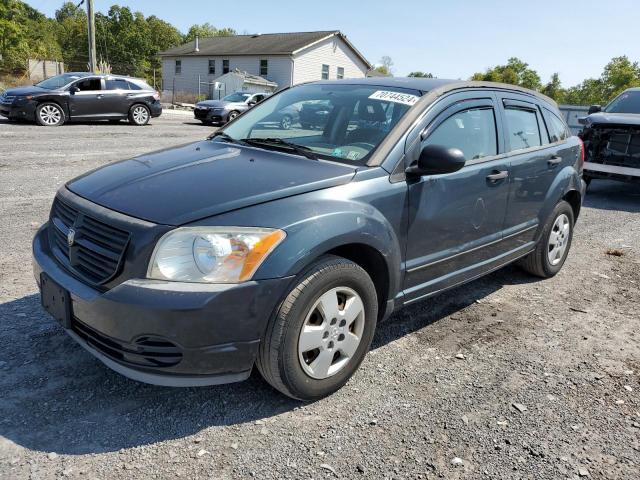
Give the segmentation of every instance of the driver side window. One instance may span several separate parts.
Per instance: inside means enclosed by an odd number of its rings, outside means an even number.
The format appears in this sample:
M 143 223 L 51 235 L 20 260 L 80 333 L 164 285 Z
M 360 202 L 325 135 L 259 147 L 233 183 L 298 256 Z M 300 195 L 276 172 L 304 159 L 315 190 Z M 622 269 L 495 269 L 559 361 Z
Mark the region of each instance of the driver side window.
M 76 82 L 75 87 L 80 91 L 101 91 L 101 81 L 98 77 L 93 79 L 87 79 Z
M 458 148 L 463 152 L 466 160 L 473 160 L 497 155 L 497 135 L 495 115 L 493 108 L 474 108 L 458 112 L 449 117 L 433 130 L 422 145 L 439 145 L 451 148 Z

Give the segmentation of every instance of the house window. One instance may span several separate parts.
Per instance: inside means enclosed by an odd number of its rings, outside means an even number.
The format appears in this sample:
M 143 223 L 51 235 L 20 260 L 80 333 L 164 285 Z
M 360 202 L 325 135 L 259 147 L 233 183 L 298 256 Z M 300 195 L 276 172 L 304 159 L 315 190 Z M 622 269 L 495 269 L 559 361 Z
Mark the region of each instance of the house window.
M 329 65 L 327 65 L 323 64 L 322 67 L 321 75 L 321 79 L 325 80 L 329 79 Z
M 182 63 L 181 65 L 181 60 L 175 60 L 175 74 L 177 75 L 181 74 L 181 69 Z
M 215 74 L 215 60 L 208 60 L 208 73 L 211 75 Z
M 343 79 L 344 77 L 344 68 L 342 67 L 337 67 L 337 79 Z
M 268 60 L 264 59 L 263 59 L 261 60 L 260 61 L 260 76 L 267 76 L 268 74 Z
M 223 74 L 229 73 L 230 70 L 229 65 L 229 61 L 228 59 L 224 59 L 223 62 Z

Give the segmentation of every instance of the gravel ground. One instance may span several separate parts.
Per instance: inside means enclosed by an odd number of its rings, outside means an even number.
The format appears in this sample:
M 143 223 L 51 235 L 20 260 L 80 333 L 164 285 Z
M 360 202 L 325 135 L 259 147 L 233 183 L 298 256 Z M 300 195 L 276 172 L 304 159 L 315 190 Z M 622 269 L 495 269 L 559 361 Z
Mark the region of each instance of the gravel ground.
M 111 161 L 202 138 L 212 130 L 179 117 L 156 119 L 146 128 L 123 125 L 81 124 L 52 129 L 0 122 L 0 249 L 0 478 L 251 478 L 502 478 L 553 479 L 566 478 L 637 479 L 640 475 L 640 333 L 640 186 L 601 181 L 593 183 L 575 233 L 574 244 L 565 267 L 555 278 L 541 282 L 511 267 L 404 310 L 379 327 L 371 352 L 354 378 L 338 394 L 312 404 L 297 404 L 274 391 L 255 373 L 247 382 L 219 387 L 172 389 L 139 384 L 113 373 L 78 346 L 41 310 L 30 266 L 30 238 L 45 219 L 55 191 L 69 178 Z

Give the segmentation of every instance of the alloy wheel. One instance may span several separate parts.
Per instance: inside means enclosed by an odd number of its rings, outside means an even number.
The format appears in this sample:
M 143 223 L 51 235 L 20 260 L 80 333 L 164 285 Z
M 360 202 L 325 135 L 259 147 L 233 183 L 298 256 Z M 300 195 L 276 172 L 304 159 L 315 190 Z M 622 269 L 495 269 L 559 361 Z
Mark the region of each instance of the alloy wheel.
M 561 262 L 564 257 L 570 237 L 570 233 L 571 227 L 569 217 L 565 214 L 561 214 L 555 221 L 550 233 L 548 243 L 548 259 L 550 264 L 554 266 Z
M 39 114 L 41 120 L 45 125 L 52 126 L 59 124 L 62 118 L 62 111 L 57 107 L 53 105 L 45 105 L 40 109 Z
M 148 112 L 146 108 L 142 106 L 138 106 L 133 109 L 132 115 L 135 122 L 135 123 L 140 125 L 145 124 L 148 120 L 148 116 L 149 116 Z
M 285 130 L 287 130 L 291 128 L 292 124 L 292 120 L 290 116 L 286 115 L 281 119 L 281 128 Z
M 333 376 L 344 368 L 355 355 L 362 338 L 365 322 L 365 309 L 361 298 L 353 289 L 346 287 L 337 287 L 329 290 L 318 298 L 309 311 L 301 330 L 298 343 L 298 354 L 300 363 L 306 374 L 315 379 L 323 379 Z

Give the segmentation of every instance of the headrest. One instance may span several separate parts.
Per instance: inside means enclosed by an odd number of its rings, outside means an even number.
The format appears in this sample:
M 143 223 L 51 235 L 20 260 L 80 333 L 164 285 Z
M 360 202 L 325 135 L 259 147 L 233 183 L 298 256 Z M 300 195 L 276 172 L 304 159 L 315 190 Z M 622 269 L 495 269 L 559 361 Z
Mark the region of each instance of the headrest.
M 376 101 L 360 100 L 358 108 L 358 115 L 360 120 L 368 121 L 373 122 L 382 122 L 386 121 L 386 116 L 384 111 L 380 102 Z

